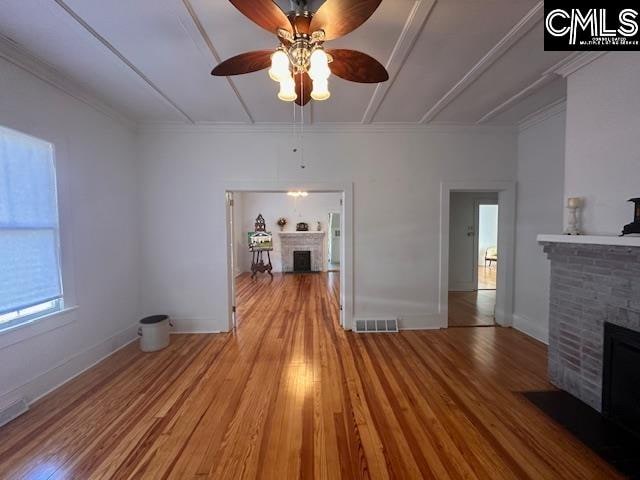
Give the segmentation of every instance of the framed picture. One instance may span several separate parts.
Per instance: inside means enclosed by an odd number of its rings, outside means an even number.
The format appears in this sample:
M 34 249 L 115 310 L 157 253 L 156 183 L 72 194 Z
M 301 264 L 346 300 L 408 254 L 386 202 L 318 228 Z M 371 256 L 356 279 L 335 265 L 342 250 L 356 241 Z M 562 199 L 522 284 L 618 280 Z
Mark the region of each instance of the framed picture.
M 264 250 L 273 250 L 273 241 L 272 232 L 267 232 L 259 231 L 257 232 L 248 232 L 248 245 L 250 249 L 255 251 Z

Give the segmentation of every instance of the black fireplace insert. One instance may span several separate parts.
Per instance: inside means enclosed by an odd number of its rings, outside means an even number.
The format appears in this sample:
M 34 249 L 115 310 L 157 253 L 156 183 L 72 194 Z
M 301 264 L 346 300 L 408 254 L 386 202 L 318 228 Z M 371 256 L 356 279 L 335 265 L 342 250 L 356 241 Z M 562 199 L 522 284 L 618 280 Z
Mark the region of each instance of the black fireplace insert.
M 640 436 L 640 333 L 611 323 L 605 323 L 604 342 L 603 375 L 603 400 L 602 407 L 603 415 L 624 428 L 635 434 Z
M 293 267 L 294 272 L 311 272 L 311 251 L 293 251 Z

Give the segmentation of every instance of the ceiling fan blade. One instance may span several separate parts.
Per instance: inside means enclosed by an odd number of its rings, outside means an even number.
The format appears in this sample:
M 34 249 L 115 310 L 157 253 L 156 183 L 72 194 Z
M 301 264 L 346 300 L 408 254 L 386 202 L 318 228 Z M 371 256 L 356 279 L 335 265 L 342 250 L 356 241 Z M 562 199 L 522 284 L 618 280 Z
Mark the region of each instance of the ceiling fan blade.
M 373 58 L 368 55 L 358 51 L 345 49 L 329 49 L 327 52 L 333 57 L 333 61 L 329 65 L 331 72 L 339 77 L 353 82 L 364 83 L 379 83 L 387 81 L 389 77 L 388 73 L 383 65 Z
M 277 29 L 281 28 L 291 32 L 291 25 L 289 20 L 286 15 L 273 0 L 229 0 L 241 13 L 258 25 L 272 33 L 277 35 Z
M 244 74 L 261 70 L 270 67 L 271 63 L 271 56 L 274 50 L 260 50 L 245 53 L 235 56 L 222 62 L 213 69 L 212 75 L 217 76 L 228 76 Z
M 303 106 L 307 104 L 311 99 L 311 93 L 313 85 L 311 79 L 307 73 L 304 73 L 295 75 L 296 91 L 298 96 L 295 102 L 299 105 Z
M 320 30 L 324 30 L 326 40 L 331 40 L 343 36 L 359 27 L 371 17 L 380 4 L 382 0 L 327 0 L 314 15 L 312 21 L 310 30 L 312 32 Z

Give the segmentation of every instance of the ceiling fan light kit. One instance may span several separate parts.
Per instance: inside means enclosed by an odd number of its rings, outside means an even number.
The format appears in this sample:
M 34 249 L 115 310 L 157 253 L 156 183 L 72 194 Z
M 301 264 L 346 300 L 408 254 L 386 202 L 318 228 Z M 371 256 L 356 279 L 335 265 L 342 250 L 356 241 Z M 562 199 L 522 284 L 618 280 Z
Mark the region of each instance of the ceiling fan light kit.
M 365 22 L 376 10 L 382 0 L 325 0 L 316 11 L 309 10 L 314 3 L 307 0 L 294 0 L 290 2 L 292 10 L 286 13 L 272 0 L 229 0 L 237 9 L 254 22 L 277 36 L 280 43 L 275 51 L 266 50 L 250 52 L 233 57 L 219 64 L 211 74 L 215 76 L 228 76 L 249 73 L 269 68 L 269 77 L 280 84 L 278 99 L 287 102 L 294 102 L 304 107 L 310 100 L 323 101 L 330 98 L 329 79 L 332 73 L 344 79 L 359 83 L 379 83 L 388 80 L 388 74 L 383 66 L 373 58 L 363 53 L 347 49 L 329 50 L 324 49 L 325 41 L 341 37 L 354 30 Z

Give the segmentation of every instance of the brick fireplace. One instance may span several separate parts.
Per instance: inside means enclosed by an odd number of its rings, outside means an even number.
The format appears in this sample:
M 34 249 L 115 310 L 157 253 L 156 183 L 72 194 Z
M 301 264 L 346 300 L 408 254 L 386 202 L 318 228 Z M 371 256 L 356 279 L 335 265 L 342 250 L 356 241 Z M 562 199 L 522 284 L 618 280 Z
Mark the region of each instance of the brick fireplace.
M 310 253 L 310 269 L 305 271 L 319 272 L 324 270 L 325 262 L 324 252 L 325 232 L 310 231 L 308 232 L 279 232 L 281 247 L 281 252 L 282 272 L 294 272 L 294 255 L 301 252 Z
M 550 306 L 549 313 L 549 374 L 551 383 L 575 396 L 597 410 L 602 411 L 603 363 L 604 353 L 604 325 L 608 322 L 640 333 L 640 238 L 596 237 L 570 237 L 543 235 L 538 238 L 551 262 Z

